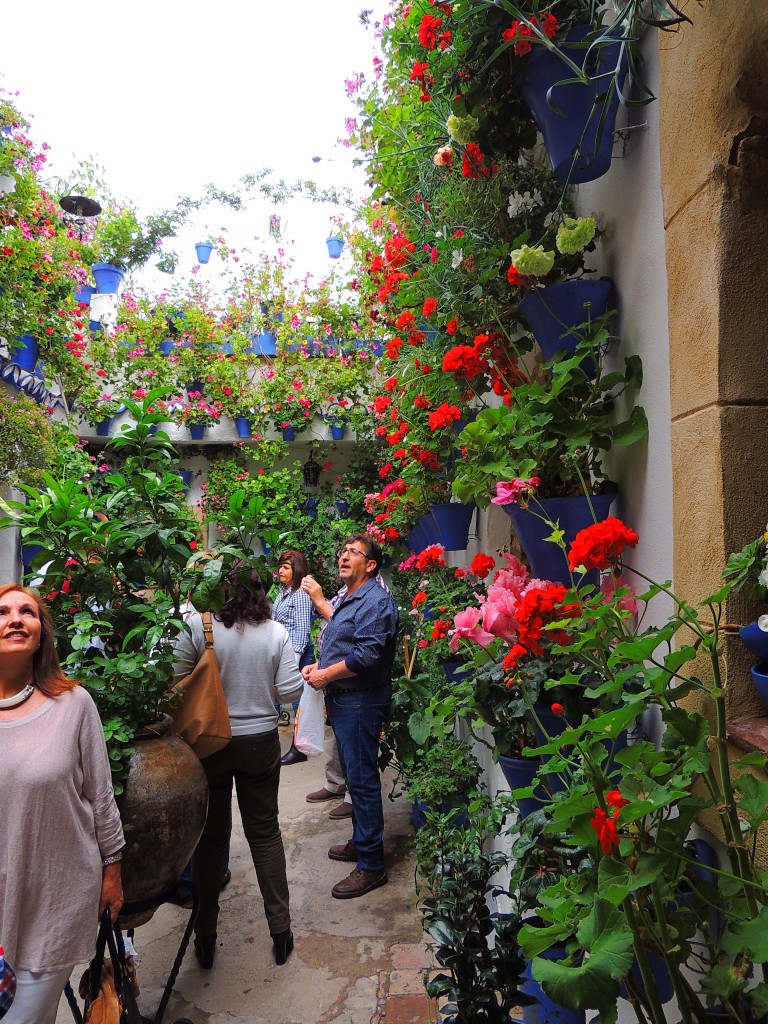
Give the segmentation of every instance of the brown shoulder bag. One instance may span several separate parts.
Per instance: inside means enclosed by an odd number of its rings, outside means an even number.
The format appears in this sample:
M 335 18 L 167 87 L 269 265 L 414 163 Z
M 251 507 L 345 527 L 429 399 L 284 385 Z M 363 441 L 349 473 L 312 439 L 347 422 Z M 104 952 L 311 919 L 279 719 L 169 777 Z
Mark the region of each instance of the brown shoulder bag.
M 173 690 L 183 692 L 183 699 L 168 710 L 173 722 L 173 731 L 184 739 L 202 760 L 226 746 L 232 737 L 228 709 L 215 653 L 211 615 L 206 612 L 201 615 L 205 639 L 205 649 L 203 655 L 190 673 L 175 683 Z

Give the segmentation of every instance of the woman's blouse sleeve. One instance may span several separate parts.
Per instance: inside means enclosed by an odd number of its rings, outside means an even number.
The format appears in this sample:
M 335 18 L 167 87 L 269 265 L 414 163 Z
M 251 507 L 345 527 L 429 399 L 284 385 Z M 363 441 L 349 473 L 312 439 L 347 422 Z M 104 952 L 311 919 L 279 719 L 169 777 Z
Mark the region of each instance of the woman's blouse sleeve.
M 187 622 L 188 629 L 183 630 L 178 634 L 174 646 L 174 683 L 189 674 L 200 659 L 205 644 L 200 615 L 196 613 Z
M 291 644 L 298 661 L 308 644 L 310 636 L 312 613 L 312 602 L 308 595 L 301 590 L 297 590 L 286 597 L 280 604 L 274 617 L 287 629 Z
M 113 790 L 110 765 L 102 726 L 95 704 L 87 691 L 83 691 L 87 696 L 80 730 L 80 755 L 83 774 L 83 793 L 93 810 L 95 833 L 101 856 L 106 857 L 118 852 L 126 844 Z

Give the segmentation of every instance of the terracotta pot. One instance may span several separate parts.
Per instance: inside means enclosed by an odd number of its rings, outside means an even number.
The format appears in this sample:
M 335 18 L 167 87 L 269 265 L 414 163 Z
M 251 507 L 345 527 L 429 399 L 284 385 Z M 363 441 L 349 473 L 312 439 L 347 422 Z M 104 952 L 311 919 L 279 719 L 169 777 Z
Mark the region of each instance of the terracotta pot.
M 122 875 L 125 903 L 130 904 L 159 899 L 177 883 L 201 836 L 207 813 L 208 789 L 205 773 L 198 758 L 184 741 L 170 733 L 170 719 L 163 720 L 135 737 L 124 793 L 117 800 L 125 833 L 126 845 L 123 852 Z M 155 909 L 120 915 L 121 927 L 135 927 L 151 919 Z

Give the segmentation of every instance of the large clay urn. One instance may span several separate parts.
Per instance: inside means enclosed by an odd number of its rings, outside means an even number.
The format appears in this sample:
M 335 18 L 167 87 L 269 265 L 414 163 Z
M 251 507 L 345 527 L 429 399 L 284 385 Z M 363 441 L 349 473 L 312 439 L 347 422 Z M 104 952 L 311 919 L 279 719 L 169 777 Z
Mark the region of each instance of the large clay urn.
M 118 799 L 126 843 L 123 853 L 122 874 L 125 903 L 131 904 L 154 900 L 170 890 L 179 879 L 195 848 L 203 829 L 207 813 L 208 789 L 206 776 L 198 758 L 184 741 L 170 733 L 170 718 L 141 731 L 135 738 L 124 792 Z M 151 919 L 154 909 L 119 916 L 123 928 L 135 927 Z

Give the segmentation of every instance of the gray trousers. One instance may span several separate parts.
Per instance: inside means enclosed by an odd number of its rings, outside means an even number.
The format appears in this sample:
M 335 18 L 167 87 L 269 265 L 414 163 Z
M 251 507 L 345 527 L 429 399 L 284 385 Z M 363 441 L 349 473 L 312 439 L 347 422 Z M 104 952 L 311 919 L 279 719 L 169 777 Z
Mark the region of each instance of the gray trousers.
M 344 795 L 346 790 L 346 783 L 341 766 L 335 734 L 330 725 L 326 723 L 324 737 L 324 750 L 325 772 L 326 781 L 325 788 L 340 797 Z

